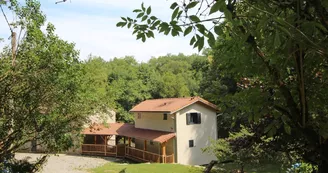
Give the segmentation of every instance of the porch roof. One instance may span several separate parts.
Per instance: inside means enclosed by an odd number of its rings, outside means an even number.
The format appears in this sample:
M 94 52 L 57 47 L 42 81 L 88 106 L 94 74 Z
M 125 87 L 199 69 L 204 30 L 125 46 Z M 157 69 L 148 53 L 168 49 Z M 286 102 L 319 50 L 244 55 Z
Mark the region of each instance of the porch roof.
M 175 133 L 171 132 L 167 132 L 154 130 L 135 128 L 134 124 L 120 123 L 109 123 L 108 126 L 103 126 L 105 125 L 99 124 L 93 125 L 83 130 L 82 134 L 89 135 L 116 135 L 130 137 L 140 139 L 149 140 L 161 143 L 165 142 L 174 137 L 175 137 Z

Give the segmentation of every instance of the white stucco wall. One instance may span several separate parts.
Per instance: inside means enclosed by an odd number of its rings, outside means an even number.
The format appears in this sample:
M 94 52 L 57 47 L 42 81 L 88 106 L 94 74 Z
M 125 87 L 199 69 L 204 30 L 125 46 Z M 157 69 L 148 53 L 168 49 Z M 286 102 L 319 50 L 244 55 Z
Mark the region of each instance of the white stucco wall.
M 111 110 L 109 110 L 102 112 L 98 112 L 93 114 L 88 117 L 89 122 L 85 124 L 84 127 L 89 127 L 89 125 L 94 123 L 98 124 L 107 123 L 115 123 L 116 121 L 116 114 L 115 112 Z
M 138 117 L 138 113 L 134 113 L 135 117 L 135 127 L 138 128 L 155 130 L 171 132 L 175 132 L 174 125 L 174 119 L 175 119 L 174 115 L 168 114 L 167 116 L 167 120 L 163 120 L 163 113 L 156 113 L 140 112 L 141 115 L 139 119 Z
M 204 106 L 201 104 L 197 103 L 183 109 L 176 113 L 177 127 L 176 135 L 177 143 L 177 162 L 181 164 L 196 165 L 208 164 L 212 160 L 216 160 L 216 157 L 214 155 L 203 153 L 201 149 L 206 147 L 206 146 L 210 145 L 210 138 L 217 139 L 217 126 L 216 113 L 215 111 Z M 193 112 L 201 112 L 201 124 L 196 124 L 186 125 L 186 113 L 190 113 Z M 194 147 L 189 148 L 189 140 L 194 140 Z

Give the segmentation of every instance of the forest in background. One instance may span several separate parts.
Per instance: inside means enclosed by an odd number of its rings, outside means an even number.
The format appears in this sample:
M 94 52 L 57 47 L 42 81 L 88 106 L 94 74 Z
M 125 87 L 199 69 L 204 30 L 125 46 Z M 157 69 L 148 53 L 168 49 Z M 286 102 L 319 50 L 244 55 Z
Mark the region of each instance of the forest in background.
M 87 97 L 94 107 L 95 111 L 100 111 L 105 108 L 110 108 L 115 110 L 117 114 L 117 121 L 129 122 L 133 121 L 131 114 L 128 111 L 135 105 L 144 100 L 149 99 L 179 97 L 200 96 L 212 102 L 217 104 L 219 95 L 215 93 L 219 92 L 222 94 L 227 91 L 225 86 L 217 88 L 212 85 L 215 83 L 221 83 L 218 77 L 215 81 L 212 74 L 213 68 L 210 60 L 211 56 L 207 56 L 205 52 L 202 56 L 196 54 L 187 56 L 182 54 L 174 55 L 169 54 L 165 56 L 158 57 L 154 57 L 145 63 L 138 63 L 132 56 L 128 56 L 121 58 L 117 58 L 107 61 L 103 60 L 101 57 L 91 56 L 87 60 L 82 62 L 85 78 L 87 82 L 86 89 Z

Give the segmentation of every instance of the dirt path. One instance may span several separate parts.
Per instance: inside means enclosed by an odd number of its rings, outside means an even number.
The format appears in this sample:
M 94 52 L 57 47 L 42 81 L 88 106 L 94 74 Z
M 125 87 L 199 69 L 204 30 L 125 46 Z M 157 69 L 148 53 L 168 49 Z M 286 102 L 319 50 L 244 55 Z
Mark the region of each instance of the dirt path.
M 117 161 L 117 159 L 113 158 L 91 157 L 87 156 L 71 155 L 60 154 L 57 156 L 51 155 L 41 171 L 41 173 L 88 173 L 87 169 L 94 168 L 113 161 Z M 40 158 L 41 154 L 23 153 L 16 153 L 16 158 L 18 159 L 22 159 L 27 157 L 31 158 L 28 160 L 31 161 L 36 160 L 39 156 Z

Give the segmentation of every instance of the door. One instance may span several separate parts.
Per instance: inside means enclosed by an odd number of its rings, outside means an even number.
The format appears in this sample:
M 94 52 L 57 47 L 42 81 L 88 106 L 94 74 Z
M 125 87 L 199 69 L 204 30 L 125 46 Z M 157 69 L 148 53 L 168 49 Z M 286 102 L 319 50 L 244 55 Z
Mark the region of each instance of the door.
M 126 145 L 124 144 L 118 144 L 117 147 L 117 157 L 125 157 L 125 155 L 126 147 L 125 149 Z

